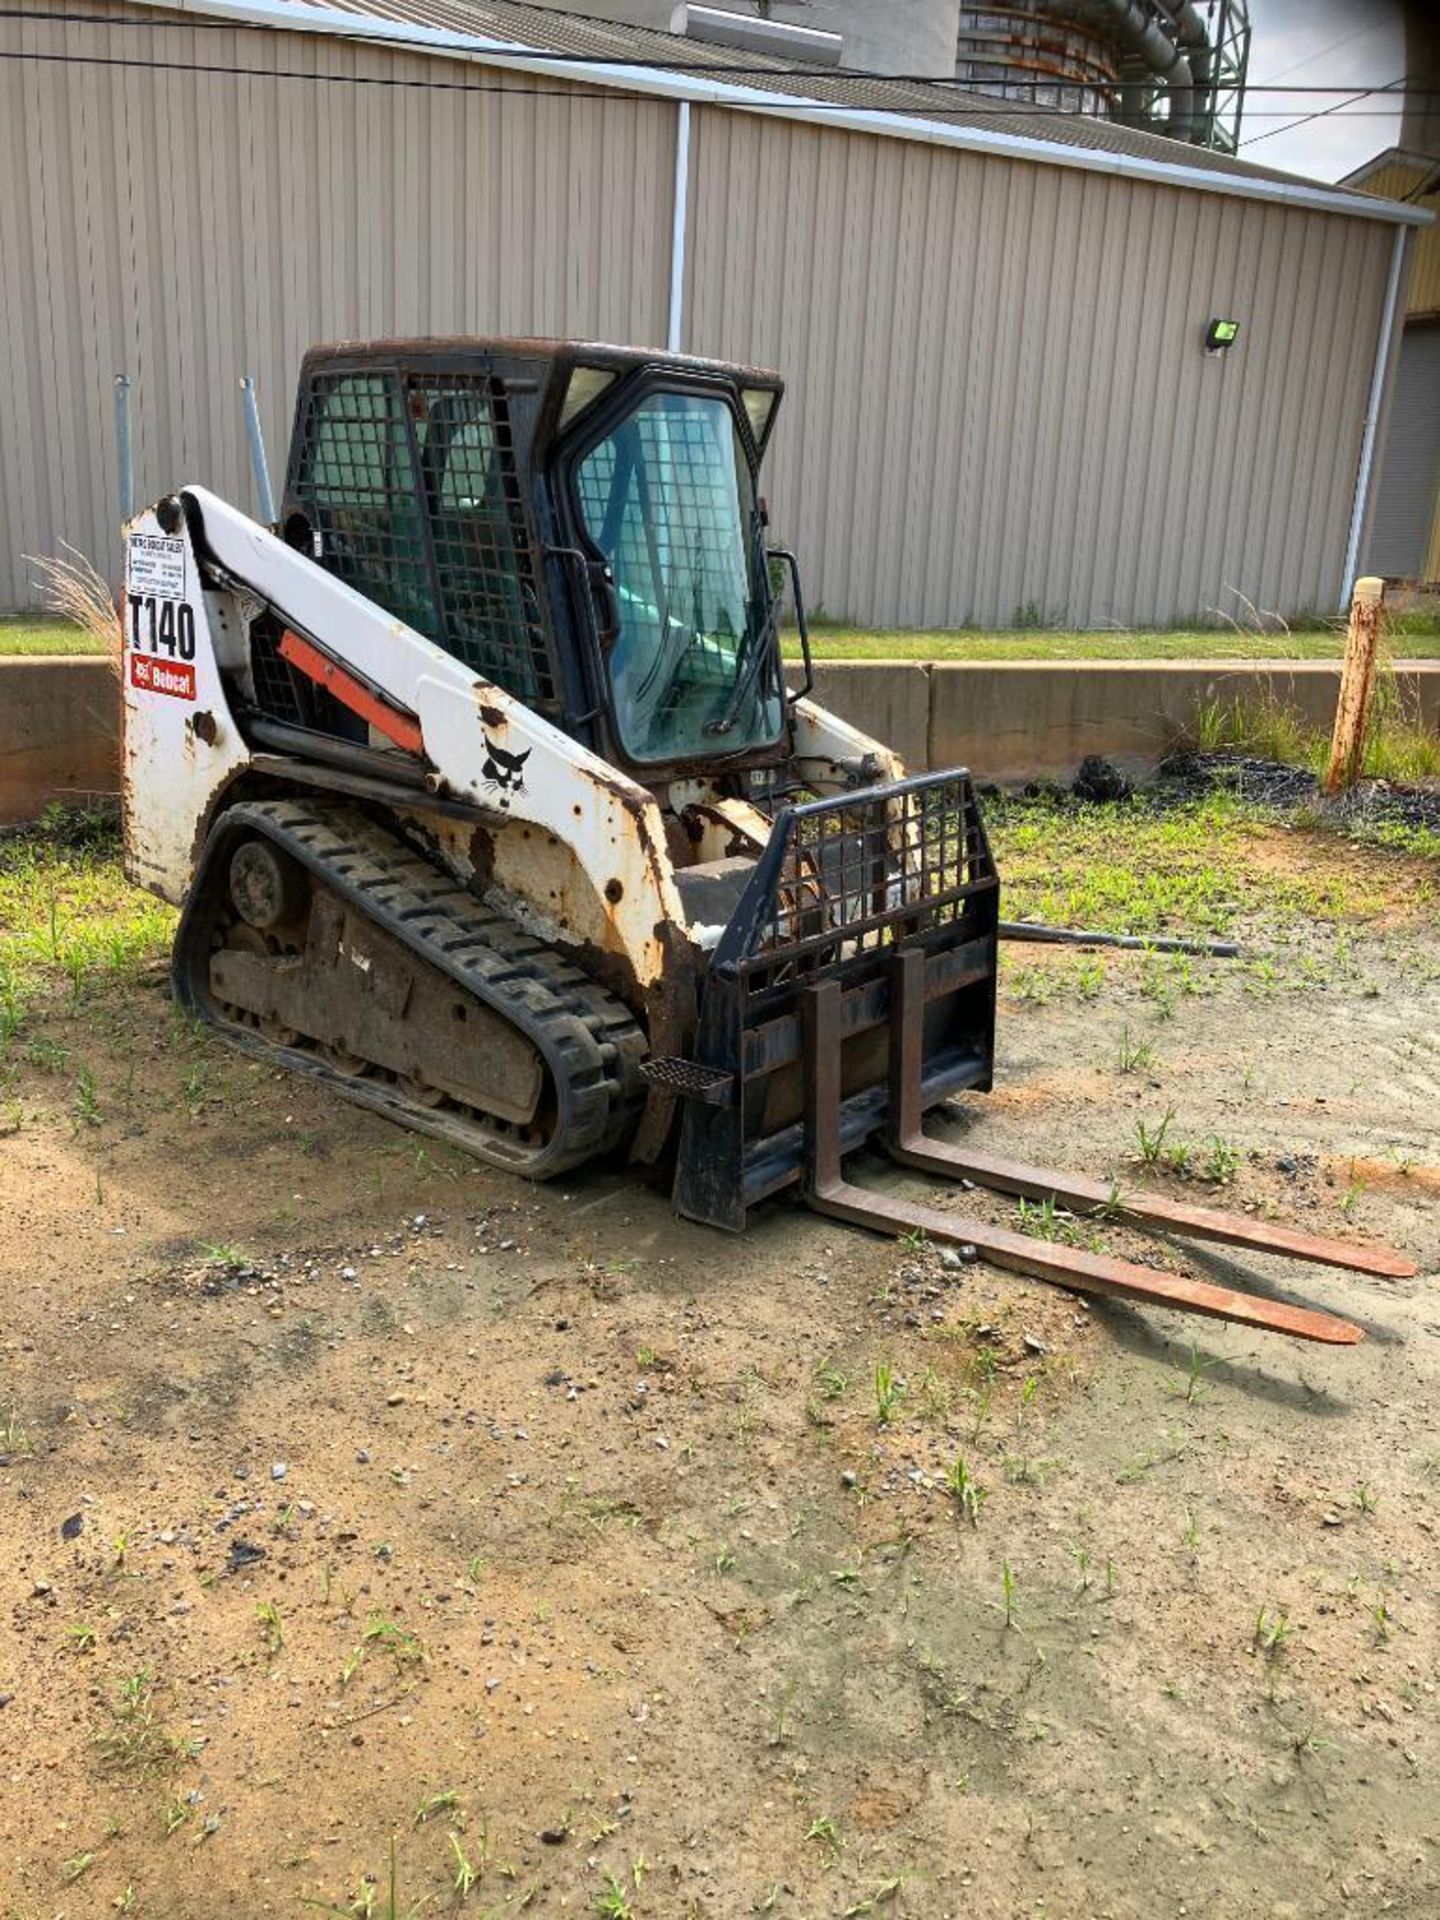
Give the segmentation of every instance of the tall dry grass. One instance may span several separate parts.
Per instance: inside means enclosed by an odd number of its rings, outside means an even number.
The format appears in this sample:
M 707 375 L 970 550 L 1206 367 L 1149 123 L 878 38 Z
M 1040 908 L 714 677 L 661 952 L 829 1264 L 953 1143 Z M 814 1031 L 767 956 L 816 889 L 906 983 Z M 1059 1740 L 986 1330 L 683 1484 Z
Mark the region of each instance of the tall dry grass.
M 45 610 L 67 620 L 91 634 L 99 642 L 117 677 L 121 670 L 122 635 L 119 611 L 107 582 L 86 556 L 62 540 L 63 556 L 26 556 L 27 563 L 35 572 Z

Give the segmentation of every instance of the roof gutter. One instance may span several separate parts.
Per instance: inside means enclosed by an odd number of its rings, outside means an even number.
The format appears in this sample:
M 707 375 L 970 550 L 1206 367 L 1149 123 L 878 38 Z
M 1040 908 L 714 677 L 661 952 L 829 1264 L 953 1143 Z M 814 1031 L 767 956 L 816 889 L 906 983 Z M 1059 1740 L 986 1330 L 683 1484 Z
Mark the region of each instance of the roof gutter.
M 587 63 L 583 69 L 527 44 L 477 35 L 466 35 L 308 4 L 303 0 L 138 0 L 167 12 L 190 12 L 240 23 L 385 44 L 396 49 L 466 59 L 560 80 L 794 120 L 851 131 L 1142 180 L 1158 184 L 1414 226 L 1429 225 L 1435 216 L 1416 206 L 1310 184 L 1204 171 L 1184 163 L 1072 145 L 896 113 L 826 105 L 811 98 L 757 90 L 729 81 L 707 79 L 702 72 L 658 70 L 615 62 Z

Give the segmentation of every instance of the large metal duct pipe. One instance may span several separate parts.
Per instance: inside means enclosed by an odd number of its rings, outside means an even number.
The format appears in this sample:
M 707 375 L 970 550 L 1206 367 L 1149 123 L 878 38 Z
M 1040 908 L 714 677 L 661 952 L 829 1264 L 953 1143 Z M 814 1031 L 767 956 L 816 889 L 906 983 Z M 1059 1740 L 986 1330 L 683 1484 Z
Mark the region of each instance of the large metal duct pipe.
M 1208 137 L 1216 64 L 1206 23 L 1194 0 L 1025 0 L 995 0 L 993 4 L 960 6 L 956 75 L 975 87 L 1031 98 L 1038 105 L 1056 105 L 1105 114 L 1118 110 L 1123 120 L 1141 127 L 1152 123 L 1156 94 L 1165 95 L 1167 117 L 1163 130 L 1176 139 L 1190 141 Z
M 1143 62 L 1165 88 L 1168 107 L 1166 130 L 1170 137 L 1187 141 L 1193 137 L 1195 128 L 1195 93 L 1194 76 L 1190 59 L 1167 34 L 1140 0 L 1090 0 L 1090 5 L 1106 18 L 1118 42 L 1131 54 Z
M 1195 110 L 1202 124 L 1192 131 L 1192 139 L 1204 139 L 1208 130 L 1208 122 L 1214 107 L 1214 90 L 1217 55 L 1210 39 L 1209 29 L 1193 0 L 1160 0 L 1175 22 L 1177 38 L 1190 63 L 1196 91 Z

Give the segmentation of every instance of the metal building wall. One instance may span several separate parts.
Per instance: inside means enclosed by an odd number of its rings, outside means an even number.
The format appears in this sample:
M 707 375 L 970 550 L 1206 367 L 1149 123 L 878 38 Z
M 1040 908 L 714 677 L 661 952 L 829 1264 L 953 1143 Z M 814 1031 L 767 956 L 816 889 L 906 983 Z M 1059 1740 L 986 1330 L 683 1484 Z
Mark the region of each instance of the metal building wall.
M 0 24 L 0 47 L 267 70 L 264 78 L 0 61 L 0 610 L 34 603 L 23 555 L 53 554 L 65 539 L 109 570 L 119 553 L 112 379 L 122 369 L 133 377 L 137 499 L 193 478 L 246 505 L 253 501 L 236 380 L 257 376 L 278 489 L 300 354 L 319 339 L 417 332 L 529 332 L 665 343 L 676 108 L 670 105 L 289 33 L 171 26 L 122 29 L 11 20 Z M 328 84 L 272 77 L 276 69 L 515 88 L 517 97 Z
M 1440 516 L 1440 364 L 1440 322 L 1415 322 L 1406 328 L 1400 347 L 1386 435 L 1377 467 L 1375 512 L 1366 551 L 1366 570 L 1385 576 L 1411 580 L 1434 578 L 1427 564 L 1433 529 Z
M 776 0 L 771 16 L 779 20 L 841 34 L 843 42 L 842 64 L 853 69 L 927 77 L 954 78 L 959 11 L 958 0 Z
M 1407 311 L 1410 316 L 1440 317 L 1440 188 L 1425 194 L 1417 191 L 1440 167 L 1440 158 L 1429 160 L 1398 158 L 1355 183 L 1360 190 L 1385 198 L 1404 200 L 1437 216 L 1436 224 L 1420 229 L 1415 237 L 1413 266 L 1408 290 Z
M 1440 320 L 1440 190 L 1424 193 L 1418 190 L 1436 175 L 1437 160 L 1397 154 L 1388 164 L 1362 174 L 1354 183 L 1360 190 L 1386 198 L 1408 201 L 1436 216 L 1435 224 L 1421 229 L 1414 236 L 1405 310 L 1409 322 Z M 1426 581 L 1440 580 L 1440 488 L 1433 495 L 1433 511 L 1426 550 L 1419 574 Z M 1368 549 L 1364 563 L 1367 569 L 1381 564 Z M 1397 425 L 1393 404 L 1389 411 L 1387 434 Z M 1383 476 L 1387 447 L 1382 445 L 1379 468 Z
M 813 597 L 831 611 L 881 623 L 1008 623 L 1027 612 L 1084 624 L 1186 619 L 1238 592 L 1269 607 L 1331 606 L 1337 595 L 1392 232 L 1390 226 L 706 108 L 694 109 L 685 346 L 780 365 L 791 382 L 770 482 L 778 527 L 799 545 Z M 298 357 L 315 339 L 409 331 L 538 331 L 660 343 L 665 339 L 676 106 L 301 35 L 174 25 L 145 30 L 0 22 L 0 46 L 206 64 L 209 75 L 0 61 L 0 609 L 32 599 L 21 557 L 70 542 L 106 565 L 117 548 L 112 375 L 135 378 L 137 494 L 143 499 L 188 477 L 251 501 L 236 378 L 258 376 L 274 465 L 281 465 Z M 276 69 L 511 88 L 513 97 L 272 78 Z M 1221 361 L 1200 352 L 1200 329 L 1213 312 L 1241 318 L 1242 343 Z
M 1240 617 L 1235 592 L 1268 609 L 1333 608 L 1338 596 L 1394 231 L 1375 222 L 707 110 L 695 112 L 686 347 L 779 365 L 790 379 L 769 483 L 778 531 L 801 552 L 812 597 L 832 613 L 873 624 L 1174 623 L 1220 606 Z M 1241 342 L 1223 357 L 1202 352 L 1202 327 L 1212 315 L 1241 319 Z

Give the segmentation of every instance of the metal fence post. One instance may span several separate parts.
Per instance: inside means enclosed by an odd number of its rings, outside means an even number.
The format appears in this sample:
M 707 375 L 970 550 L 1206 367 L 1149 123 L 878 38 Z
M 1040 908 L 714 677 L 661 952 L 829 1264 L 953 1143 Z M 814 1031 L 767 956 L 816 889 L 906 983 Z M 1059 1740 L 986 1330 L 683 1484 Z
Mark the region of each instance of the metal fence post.
M 122 525 L 130 520 L 134 513 L 134 485 L 130 401 L 131 382 L 127 374 L 121 373 L 115 376 L 115 417 L 119 479 L 120 517 Z
M 274 526 L 276 516 L 262 429 L 259 413 L 256 385 L 253 376 L 245 376 L 240 380 L 254 481 L 259 501 L 261 520 L 268 526 Z

